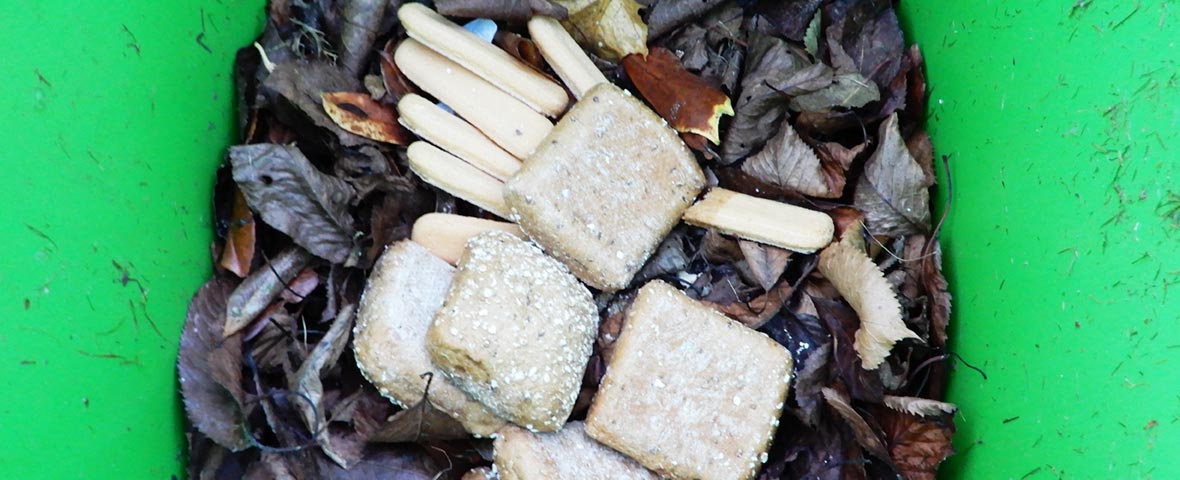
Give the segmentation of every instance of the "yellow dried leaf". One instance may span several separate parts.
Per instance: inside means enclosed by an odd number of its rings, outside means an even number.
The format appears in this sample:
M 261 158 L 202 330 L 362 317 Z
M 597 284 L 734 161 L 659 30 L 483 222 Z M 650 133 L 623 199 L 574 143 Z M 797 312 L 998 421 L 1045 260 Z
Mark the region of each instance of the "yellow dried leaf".
M 375 101 L 367 93 L 343 92 L 323 92 L 321 96 L 322 106 L 327 114 L 338 126 L 347 131 L 373 140 L 400 145 L 407 145 L 413 137 L 398 123 L 396 110 Z
M 576 2 L 579 9 L 570 9 L 566 25 L 578 42 L 590 49 L 597 55 L 605 59 L 616 62 L 630 54 L 647 55 L 648 51 L 646 42 L 648 34 L 647 26 L 640 17 L 638 11 L 642 6 L 634 0 L 596 0 L 583 6 L 581 2 Z
M 854 348 L 861 359 L 862 367 L 868 370 L 876 369 L 885 359 L 896 342 L 905 338 L 918 338 L 917 334 L 907 328 L 901 315 L 901 306 L 883 273 L 863 251 L 842 243 L 834 243 L 820 252 L 818 268 L 857 313 L 861 321 L 861 326 L 855 334 Z

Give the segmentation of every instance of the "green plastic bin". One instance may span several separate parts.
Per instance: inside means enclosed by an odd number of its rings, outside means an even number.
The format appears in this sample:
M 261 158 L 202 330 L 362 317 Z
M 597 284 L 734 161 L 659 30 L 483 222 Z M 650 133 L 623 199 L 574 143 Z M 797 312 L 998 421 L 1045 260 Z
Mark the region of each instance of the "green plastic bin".
M 926 54 L 931 90 L 930 127 L 938 153 L 950 156 L 954 200 L 943 233 L 947 272 L 956 298 L 952 349 L 988 375 L 959 367 L 952 373 L 951 400 L 960 404 L 958 454 L 942 468 L 945 478 L 1177 478 L 1180 471 L 1180 376 L 1174 356 L 1180 354 L 1180 186 L 1177 182 L 1180 81 L 1180 4 L 1173 1 L 958 2 L 906 0 L 901 5 L 905 26 Z M 0 26 L 2 173 L 0 232 L 0 478 L 166 478 L 183 475 L 183 420 L 173 368 L 178 336 L 188 298 L 211 272 L 209 217 L 212 174 L 233 134 L 231 66 L 233 52 L 262 29 L 262 0 L 135 2 L 8 2 Z M 940 172 L 939 203 L 948 200 L 946 172 Z

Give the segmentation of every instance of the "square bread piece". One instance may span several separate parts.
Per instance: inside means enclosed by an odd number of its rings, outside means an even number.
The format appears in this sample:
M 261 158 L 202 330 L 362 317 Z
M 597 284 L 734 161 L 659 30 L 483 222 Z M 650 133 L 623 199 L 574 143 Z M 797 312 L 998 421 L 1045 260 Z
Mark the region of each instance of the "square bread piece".
M 413 406 L 421 400 L 427 382 L 421 375 L 428 372 L 433 374 L 429 395 L 433 405 L 458 420 L 470 433 L 481 436 L 490 436 L 507 422 L 449 382 L 433 364 L 426 348 L 427 330 L 436 312 L 441 306 L 452 281 L 455 269 L 417 243 L 408 240 L 396 243 L 387 248 L 374 267 L 362 298 L 354 331 L 354 350 L 357 364 L 361 372 L 383 395 L 403 407 Z
M 792 358 L 786 349 L 762 333 L 753 330 L 690 298 L 661 281 L 652 281 L 643 287 L 626 313 L 625 322 L 606 373 L 587 416 L 586 431 L 592 438 L 629 456 L 658 474 L 677 479 L 728 480 L 752 478 L 765 460 L 787 393 L 792 370 Z
M 494 443 L 494 461 L 501 480 L 658 480 L 658 476 L 624 455 L 601 444 L 587 436 L 582 422 L 571 422 L 558 432 L 550 433 L 533 433 L 510 425 L 500 431 Z
M 597 331 L 598 317 L 590 292 L 563 266 L 531 243 L 504 232 L 495 231 L 478 234 L 469 241 L 451 288 L 428 333 L 428 348 L 436 365 L 461 388 L 501 417 L 534 431 L 554 431 L 560 429 L 572 410 Z
M 624 289 L 699 193 L 705 179 L 693 155 L 665 122 L 641 102 L 612 84 L 602 83 L 590 90 L 561 120 L 505 186 L 504 193 L 513 220 L 549 254 L 566 264 L 577 277 L 594 288 L 610 291 Z

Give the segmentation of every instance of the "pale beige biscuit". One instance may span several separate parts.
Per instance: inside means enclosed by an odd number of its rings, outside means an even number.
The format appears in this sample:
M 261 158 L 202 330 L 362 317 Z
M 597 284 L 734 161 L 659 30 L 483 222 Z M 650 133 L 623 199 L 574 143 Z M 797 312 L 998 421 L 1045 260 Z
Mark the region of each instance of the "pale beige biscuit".
M 494 480 L 499 478 L 491 468 L 487 467 L 479 467 L 468 471 L 461 478 L 461 480 Z
M 590 292 L 563 266 L 526 241 L 501 231 L 490 231 L 472 237 L 460 261 L 452 286 L 428 333 L 427 345 L 435 364 L 462 389 L 500 416 L 533 431 L 555 431 L 564 424 L 574 404 L 597 330 L 598 316 Z
M 597 442 L 586 435 L 584 425 L 580 422 L 571 422 L 558 432 L 548 433 L 533 433 L 510 425 L 500 431 L 494 443 L 496 469 L 501 480 L 657 480 L 657 476 L 631 459 Z
M 449 382 L 433 365 L 426 349 L 426 334 L 434 315 L 441 305 L 450 286 L 455 269 L 413 241 L 401 241 L 390 246 L 376 263 L 362 297 L 354 333 L 354 348 L 357 365 L 364 376 L 385 396 L 405 408 L 419 403 L 428 383 L 421 374 L 432 373 L 429 397 L 433 405 L 455 418 L 471 433 L 483 436 L 491 435 L 506 422 Z
M 512 217 L 530 237 L 590 286 L 609 291 L 624 288 L 698 195 L 705 179 L 691 152 L 661 118 L 636 99 L 614 85 L 603 83 L 592 87 L 562 119 L 505 186 L 504 195 Z
M 793 361 L 787 350 L 767 336 L 749 328 L 688 297 L 661 281 L 645 284 L 627 312 L 625 322 L 599 390 L 594 399 L 586 421 L 586 431 L 592 438 L 629 456 L 663 476 L 680 479 L 727 480 L 752 478 L 766 457 L 788 389 Z

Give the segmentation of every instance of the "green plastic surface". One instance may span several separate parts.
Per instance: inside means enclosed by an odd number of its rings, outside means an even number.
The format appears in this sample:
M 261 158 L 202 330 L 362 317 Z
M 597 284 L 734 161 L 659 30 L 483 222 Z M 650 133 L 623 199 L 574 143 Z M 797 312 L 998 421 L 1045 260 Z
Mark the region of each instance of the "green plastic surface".
M 0 132 L 4 132 L 0 146 L 0 247 L 0 478 L 166 478 L 182 474 L 183 426 L 174 365 L 177 341 L 188 299 L 210 273 L 210 194 L 214 171 L 234 130 L 231 67 L 234 52 L 262 29 L 262 1 L 184 1 L 70 2 L 5 2 L 0 27 Z
M 931 93 L 930 128 L 938 154 L 949 154 L 954 196 L 943 239 L 955 306 L 952 349 L 987 373 L 988 380 L 961 366 L 953 375 L 949 398 L 962 406 L 957 443 L 960 454 L 941 469 L 944 477 L 968 479 L 1109 478 L 1180 478 L 1180 265 L 1180 69 L 1180 2 L 1083 1 L 906 1 L 902 2 L 905 26 L 926 54 Z M 946 200 L 945 175 L 939 194 Z

